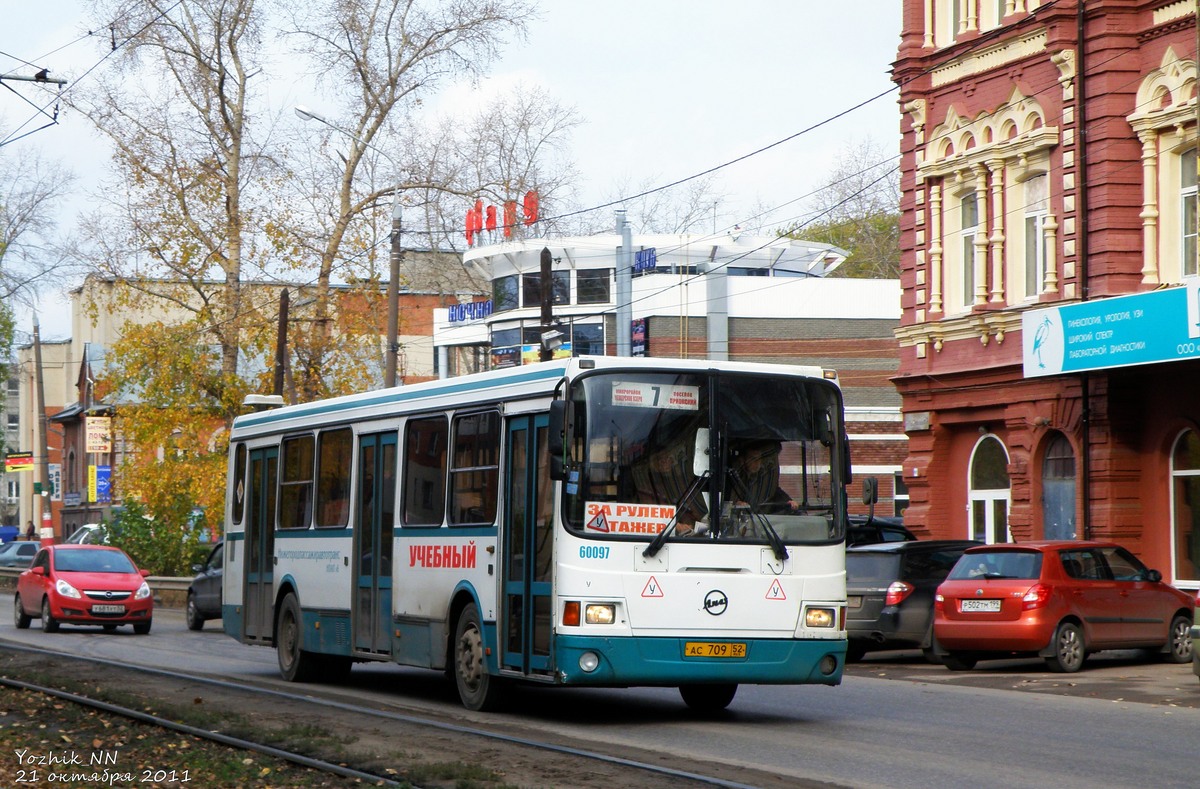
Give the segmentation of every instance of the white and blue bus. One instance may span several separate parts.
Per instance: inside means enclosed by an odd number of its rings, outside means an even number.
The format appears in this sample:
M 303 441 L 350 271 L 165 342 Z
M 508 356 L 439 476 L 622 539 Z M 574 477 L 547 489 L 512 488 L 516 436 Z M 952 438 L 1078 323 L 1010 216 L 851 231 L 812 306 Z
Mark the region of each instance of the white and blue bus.
M 739 684 L 840 684 L 846 647 L 844 547 L 849 460 L 837 374 L 812 367 L 649 358 L 580 357 L 260 411 L 239 417 L 232 428 L 225 523 L 224 630 L 244 643 L 275 647 L 282 676 L 291 681 L 334 680 L 363 660 L 445 670 L 468 709 L 495 709 L 514 681 L 571 686 L 673 686 L 693 709 L 714 710 L 728 706 Z

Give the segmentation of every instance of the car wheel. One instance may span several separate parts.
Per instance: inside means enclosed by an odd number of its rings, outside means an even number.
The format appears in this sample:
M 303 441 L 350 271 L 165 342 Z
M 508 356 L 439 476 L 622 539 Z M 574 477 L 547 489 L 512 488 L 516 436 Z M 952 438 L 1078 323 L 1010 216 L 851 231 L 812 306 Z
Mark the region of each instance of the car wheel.
M 44 598 L 41 609 L 41 628 L 43 632 L 52 633 L 59 631 L 59 622 L 53 618 L 48 598 Z
M 24 610 L 19 593 L 14 596 L 14 623 L 16 628 L 21 629 L 25 629 L 29 628 L 31 622 L 31 618 Z
M 978 661 L 974 658 L 962 653 L 951 653 L 947 652 L 942 657 L 942 662 L 950 671 L 968 671 L 973 669 Z
M 1166 662 L 1179 664 L 1191 662 L 1194 647 L 1191 635 L 1191 621 L 1187 616 L 1179 615 L 1173 618 L 1169 629 L 1167 651 L 1163 654 Z
M 195 603 L 194 594 L 189 592 L 186 604 L 185 614 L 187 626 L 190 630 L 197 631 L 202 629 L 205 621 L 204 617 L 200 615 Z
M 472 603 L 467 605 L 459 616 L 455 632 L 454 655 L 455 680 L 461 701 L 466 708 L 475 711 L 489 711 L 498 709 L 503 703 L 504 691 L 503 680 L 488 673 L 485 658 L 483 635 L 480 617 L 476 605 Z
M 852 663 L 857 663 L 863 660 L 867 651 L 866 646 L 861 641 L 851 640 L 848 644 L 845 660 L 847 664 Z
M 152 620 L 135 624 L 133 626 L 134 633 L 138 635 L 147 635 L 151 630 L 152 624 Z
M 691 685 L 682 685 L 679 689 L 681 696 L 688 707 L 695 712 L 712 714 L 719 712 L 727 708 L 732 701 L 739 686 L 735 683 L 723 683 L 721 684 Z
M 318 656 L 302 649 L 303 637 L 301 612 L 294 594 L 288 594 L 284 599 L 278 616 L 275 633 L 278 662 L 282 677 L 289 682 L 311 682 L 317 678 L 319 666 Z
M 1051 671 L 1062 673 L 1073 673 L 1081 670 L 1086 658 L 1086 648 L 1081 628 L 1073 622 L 1062 622 L 1057 629 L 1052 643 L 1053 654 L 1045 658 L 1045 662 Z

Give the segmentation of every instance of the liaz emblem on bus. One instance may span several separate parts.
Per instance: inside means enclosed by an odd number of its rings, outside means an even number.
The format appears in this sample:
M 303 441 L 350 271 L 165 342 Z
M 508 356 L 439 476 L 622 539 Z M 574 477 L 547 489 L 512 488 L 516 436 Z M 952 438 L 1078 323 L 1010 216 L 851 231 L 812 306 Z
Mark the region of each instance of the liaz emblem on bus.
M 589 502 L 585 508 L 585 528 L 592 531 L 616 533 L 656 534 L 663 530 L 675 514 L 675 507 L 671 505 L 652 505 L 610 502 L 603 503 Z

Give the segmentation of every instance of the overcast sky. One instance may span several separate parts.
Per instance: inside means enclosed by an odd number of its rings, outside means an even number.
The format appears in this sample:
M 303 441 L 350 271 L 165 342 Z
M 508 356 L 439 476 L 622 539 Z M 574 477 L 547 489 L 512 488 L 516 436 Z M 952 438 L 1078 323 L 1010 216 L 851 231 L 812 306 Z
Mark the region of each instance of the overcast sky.
M 720 165 L 795 135 L 794 139 L 718 172 L 716 188 L 729 197 L 729 218 L 748 217 L 758 205 L 777 209 L 764 224 L 781 226 L 805 213 L 805 197 L 819 187 L 846 146 L 869 138 L 890 152 L 898 150 L 898 112 L 889 72 L 899 40 L 900 4 L 894 0 L 847 0 L 838 4 L 788 0 L 610 0 L 588 3 L 542 0 L 540 20 L 532 23 L 527 43 L 510 45 L 479 90 L 486 96 L 516 82 L 542 86 L 563 104 L 574 106 L 585 123 L 574 133 L 572 149 L 582 181 L 577 191 L 587 206 L 605 201 L 618 183 L 668 183 Z M 20 59 L 50 69 L 51 75 L 76 77 L 96 62 L 95 40 L 74 42 L 87 32 L 83 1 L 43 0 L 33 3 L 4 0 L 0 33 L 0 73 L 33 73 Z M 95 180 L 106 151 L 81 117 L 65 113 L 57 125 L 5 146 L 0 155 L 10 157 L 35 148 L 81 175 L 80 192 Z M 14 90 L 0 89 L 0 137 L 28 121 L 33 115 L 21 83 L 6 83 Z M 47 292 L 39 304 L 43 337 L 66 337 L 71 330 L 63 296 Z M 271 101 L 282 107 L 320 102 L 315 91 L 303 83 L 270 85 Z M 466 86 L 447 90 L 439 106 L 454 106 L 473 101 Z M 29 332 L 32 320 L 22 312 L 17 329 Z M 883 93 L 863 108 L 846 111 Z M 73 210 L 60 221 L 70 223 Z

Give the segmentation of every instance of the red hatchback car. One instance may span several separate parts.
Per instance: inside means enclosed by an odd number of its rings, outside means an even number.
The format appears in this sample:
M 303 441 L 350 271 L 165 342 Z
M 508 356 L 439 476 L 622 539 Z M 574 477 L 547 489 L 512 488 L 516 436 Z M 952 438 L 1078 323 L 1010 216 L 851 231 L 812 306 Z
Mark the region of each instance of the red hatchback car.
M 1162 582 L 1161 572 L 1149 569 L 1130 552 L 1114 543 L 1091 541 L 1054 541 L 980 546 L 965 552 L 935 594 L 935 653 L 950 670 L 970 670 L 979 659 L 1041 655 L 1052 671 L 1078 672 L 1089 653 L 1109 649 L 1143 648 L 1160 652 L 1167 662 L 1190 663 L 1192 654 L 1191 626 L 1196 608 L 1192 596 Z
M 28 628 L 33 618 L 40 618 L 43 632 L 56 632 L 61 623 L 103 625 L 105 630 L 114 630 L 118 625 L 131 624 L 136 634 L 148 634 L 152 625 L 153 597 L 145 578 L 150 571 L 140 570 L 124 552 L 114 547 L 84 544 L 58 544 L 41 548 L 30 567 L 18 577 L 14 606 L 14 620 L 17 628 Z

